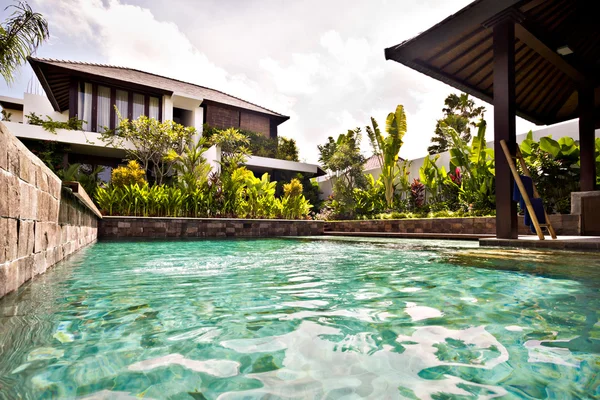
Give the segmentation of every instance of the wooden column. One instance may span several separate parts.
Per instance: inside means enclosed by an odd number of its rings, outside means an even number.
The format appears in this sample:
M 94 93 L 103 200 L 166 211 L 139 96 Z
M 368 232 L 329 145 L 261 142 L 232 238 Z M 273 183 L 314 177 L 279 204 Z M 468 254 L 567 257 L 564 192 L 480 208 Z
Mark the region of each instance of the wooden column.
M 516 204 L 512 199 L 512 194 L 514 182 L 509 165 L 504 155 L 500 140 L 505 140 L 511 153 L 515 155 L 516 137 L 515 73 L 515 22 L 508 14 L 506 17 L 496 21 L 493 27 L 493 44 L 494 48 L 493 77 L 494 133 L 495 137 L 494 144 L 496 171 L 495 183 L 496 201 L 496 233 L 498 238 L 507 239 L 513 239 L 518 238 L 517 209 Z
M 594 191 L 596 187 L 595 144 L 595 136 L 594 105 L 595 101 L 594 94 L 594 88 L 592 84 L 585 84 L 580 86 L 578 93 L 579 132 L 580 150 L 580 191 Z

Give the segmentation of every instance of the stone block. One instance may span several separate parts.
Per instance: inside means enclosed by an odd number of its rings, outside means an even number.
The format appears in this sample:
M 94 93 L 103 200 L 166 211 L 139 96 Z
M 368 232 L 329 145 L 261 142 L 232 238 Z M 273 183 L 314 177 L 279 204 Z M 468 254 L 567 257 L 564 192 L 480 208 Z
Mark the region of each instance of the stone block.
M 10 200 L 8 196 L 9 175 L 4 171 L 0 169 L 0 217 L 9 217 L 9 204 Z
M 16 260 L 18 255 L 18 237 L 17 220 L 13 219 L 6 219 L 5 242 L 5 261 L 11 261 Z
M 22 151 L 21 150 L 19 157 L 19 177 L 24 181 L 31 184 L 31 181 L 35 182 L 35 170 L 32 171 L 34 165 L 28 154 Z M 31 178 L 33 174 L 33 179 Z
M 34 254 L 33 275 L 34 276 L 42 274 L 47 270 L 47 259 L 46 261 L 47 252 L 42 252 Z
M 7 154 L 8 147 L 8 143 L 12 136 L 8 136 L 12 134 L 10 134 L 0 127 L 0 170 L 8 170 L 8 152 Z M 1 298 L 1 293 L 0 296 Z
M 13 218 L 18 218 L 20 214 L 20 187 L 19 180 L 16 176 L 12 176 L 8 175 L 5 182 L 7 186 L 8 210 L 7 216 Z
M 60 179 L 58 177 L 54 176 L 48 176 L 48 193 L 53 197 L 60 200 L 61 196 L 61 191 L 62 183 Z
M 60 204 L 59 200 L 49 196 L 48 201 L 48 221 L 56 223 L 58 220 Z
M 36 184 L 37 186 L 41 191 L 48 192 L 48 176 L 45 171 L 41 166 L 36 166 Z
M 7 147 L 8 151 L 7 160 L 8 164 L 7 166 L 8 171 L 16 177 L 19 177 L 20 173 L 19 169 L 20 167 L 20 156 L 21 151 L 11 139 L 10 139 Z
M 18 286 L 20 286 L 31 279 L 32 279 L 33 275 L 34 258 L 33 254 L 23 258 L 18 259 Z
M 19 261 L 15 260 L 16 261 L 7 262 L 1 265 L 0 266 L 0 297 L 13 291 L 18 288 L 18 267 Z
M 35 241 L 34 228 L 34 221 L 27 221 L 19 220 L 18 223 L 18 258 L 25 257 L 33 253 Z

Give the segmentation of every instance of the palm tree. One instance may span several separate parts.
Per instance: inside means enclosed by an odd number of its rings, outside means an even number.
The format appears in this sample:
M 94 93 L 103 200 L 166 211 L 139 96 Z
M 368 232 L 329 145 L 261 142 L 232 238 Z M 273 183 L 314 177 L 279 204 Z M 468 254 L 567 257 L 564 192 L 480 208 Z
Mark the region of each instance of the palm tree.
M 366 128 L 369 139 L 374 151 L 374 154 L 378 157 L 381 169 L 381 176 L 385 189 L 385 196 L 388 207 L 392 207 L 396 179 L 400 171 L 400 166 L 398 165 L 400 149 L 403 143 L 403 137 L 407 130 L 406 115 L 402 105 L 398 105 L 395 111 L 388 115 L 386 121 L 386 128 L 387 136 L 383 137 L 375 119 L 371 117 L 372 127 Z
M 43 42 L 49 38 L 48 23 L 41 14 L 34 12 L 26 2 L 22 1 L 18 2 L 5 8 L 5 11 L 10 9 L 14 10 L 10 17 L 0 25 L 0 73 L 4 79 L 9 84 L 14 82 L 14 73 L 20 65 L 24 64 L 26 60 L 37 48 Z

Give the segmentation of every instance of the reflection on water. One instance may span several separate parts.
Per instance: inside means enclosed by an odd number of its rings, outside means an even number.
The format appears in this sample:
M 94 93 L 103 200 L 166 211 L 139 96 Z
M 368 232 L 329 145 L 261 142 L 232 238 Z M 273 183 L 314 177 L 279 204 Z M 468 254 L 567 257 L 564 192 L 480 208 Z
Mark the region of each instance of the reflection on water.
M 0 398 L 58 398 L 293 399 L 498 398 L 592 398 L 600 395 L 599 260 L 595 255 L 480 249 L 467 242 L 333 239 L 299 240 L 286 239 L 213 241 L 105 242 L 93 245 L 0 302 Z

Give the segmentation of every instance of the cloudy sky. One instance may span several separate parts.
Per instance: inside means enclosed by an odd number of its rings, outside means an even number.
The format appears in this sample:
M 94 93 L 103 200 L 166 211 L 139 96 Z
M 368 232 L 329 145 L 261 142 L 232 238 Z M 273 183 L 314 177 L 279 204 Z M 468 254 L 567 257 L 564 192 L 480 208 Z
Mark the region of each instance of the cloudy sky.
M 385 116 L 399 104 L 404 104 L 407 113 L 408 131 L 400 156 L 414 159 L 425 154 L 445 97 L 455 89 L 384 58 L 384 48 L 392 46 L 417 34 L 468 4 L 471 0 L 301 0 L 28 0 L 32 7 L 45 15 L 50 25 L 51 39 L 38 50 L 37 56 L 127 66 L 215 88 L 290 116 L 290 120 L 279 126 L 279 134 L 297 140 L 301 159 L 315 163 L 318 157 L 317 145 L 324 142 L 328 136 L 335 136 L 358 126 L 364 127 L 372 116 L 384 124 Z M 10 87 L 0 82 L 0 94 L 21 97 L 33 73 L 27 65 L 20 72 L 18 81 Z M 517 132 L 524 132 L 534 126 L 525 121 L 517 120 Z M 491 123 L 492 107 L 487 105 L 487 118 Z M 365 137 L 364 149 L 367 156 L 369 150 Z M 488 140 L 494 133 L 488 128 Z

